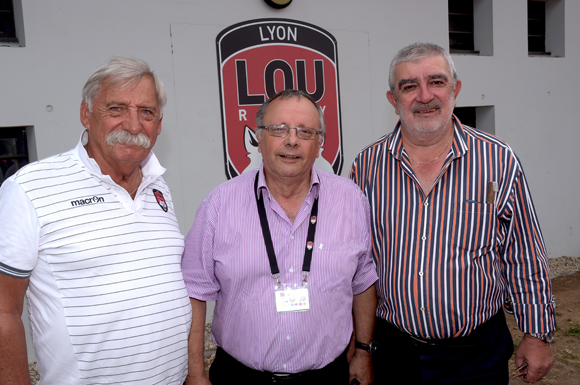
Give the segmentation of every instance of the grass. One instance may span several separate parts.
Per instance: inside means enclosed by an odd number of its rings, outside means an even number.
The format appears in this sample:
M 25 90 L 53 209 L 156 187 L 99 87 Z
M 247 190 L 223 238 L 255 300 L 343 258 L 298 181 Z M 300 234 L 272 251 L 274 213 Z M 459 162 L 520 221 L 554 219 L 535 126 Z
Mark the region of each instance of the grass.
M 580 324 L 577 324 L 576 326 L 568 328 L 565 334 L 568 336 L 575 336 L 580 337 Z
M 580 359 L 580 357 L 577 355 L 572 353 L 568 353 L 564 355 L 563 356 L 564 359 L 569 359 L 576 360 Z

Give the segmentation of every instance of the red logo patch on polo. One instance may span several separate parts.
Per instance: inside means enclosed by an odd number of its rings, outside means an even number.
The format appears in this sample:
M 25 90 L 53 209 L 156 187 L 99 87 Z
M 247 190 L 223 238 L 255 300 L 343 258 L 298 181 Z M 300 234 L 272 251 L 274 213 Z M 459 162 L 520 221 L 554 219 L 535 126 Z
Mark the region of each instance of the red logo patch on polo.
M 154 189 L 153 188 L 153 192 L 159 206 L 166 212 L 168 211 L 168 206 L 161 191 Z

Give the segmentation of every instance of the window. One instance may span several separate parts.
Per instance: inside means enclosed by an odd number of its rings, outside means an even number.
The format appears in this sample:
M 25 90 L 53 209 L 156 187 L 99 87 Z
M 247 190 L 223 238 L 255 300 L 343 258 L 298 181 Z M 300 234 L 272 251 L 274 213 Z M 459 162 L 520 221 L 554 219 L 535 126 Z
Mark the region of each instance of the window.
M 0 0 L 0 46 L 24 46 L 24 33 L 22 9 L 22 0 Z
M 12 0 L 0 0 L 0 42 L 18 42 L 16 35 L 14 19 L 14 13 L 13 9 Z
M 492 0 L 448 0 L 449 26 L 450 53 L 473 54 L 487 56 L 493 55 L 493 23 Z
M 5 127 L 0 129 L 0 185 L 9 177 L 15 173 L 19 169 L 23 167 L 30 162 L 28 147 L 28 129 L 25 127 Z
M 545 16 L 545 6 L 547 4 L 543 1 L 538 1 L 528 0 L 528 48 L 529 54 L 538 55 L 550 55 L 550 53 L 545 51 L 545 38 L 546 37 L 545 28 L 546 21 Z
M 564 5 L 564 0 L 528 0 L 528 52 L 530 56 L 543 56 L 564 57 L 565 52 Z
M 450 51 L 454 53 L 478 53 L 474 51 L 474 28 L 473 5 L 473 1 L 469 0 L 448 0 L 449 26 Z
M 454 109 L 454 113 L 463 125 L 466 125 L 471 127 L 476 128 L 476 114 L 475 107 L 457 107 Z
M 466 125 L 480 130 L 493 135 L 495 134 L 495 125 L 494 106 L 480 106 L 478 107 L 457 107 L 454 109 L 454 113 L 464 126 Z

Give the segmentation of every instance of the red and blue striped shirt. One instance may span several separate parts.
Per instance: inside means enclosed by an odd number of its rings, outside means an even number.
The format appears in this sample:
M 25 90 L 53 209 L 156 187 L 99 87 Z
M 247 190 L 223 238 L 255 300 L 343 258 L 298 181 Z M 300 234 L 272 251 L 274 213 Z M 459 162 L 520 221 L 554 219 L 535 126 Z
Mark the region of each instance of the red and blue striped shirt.
M 431 191 L 425 196 L 403 146 L 399 122 L 395 130 L 364 149 L 354 161 L 350 177 L 360 186 L 370 203 L 373 244 L 373 256 L 379 275 L 377 286 L 379 301 L 377 315 L 415 336 L 438 339 L 466 336 L 500 310 L 507 295 L 512 298 L 517 324 L 524 333 L 548 332 L 556 328 L 553 299 L 545 246 L 521 164 L 511 148 L 498 138 L 460 124 L 456 118 L 453 144 Z M 490 182 L 497 182 L 497 191 L 490 202 L 487 197 Z

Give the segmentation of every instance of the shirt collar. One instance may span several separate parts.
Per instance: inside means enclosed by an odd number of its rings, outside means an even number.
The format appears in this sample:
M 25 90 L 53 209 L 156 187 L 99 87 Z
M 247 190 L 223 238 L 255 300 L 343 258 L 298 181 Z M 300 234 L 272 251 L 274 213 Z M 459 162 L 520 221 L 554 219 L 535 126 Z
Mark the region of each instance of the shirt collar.
M 313 195 L 315 196 L 318 195 L 319 191 L 320 181 L 316 168 L 312 167 L 311 171 L 310 186 L 309 193 L 306 199 L 310 202 L 313 198 L 309 197 Z M 264 174 L 263 163 L 262 163 L 259 170 L 257 193 L 260 194 L 260 189 L 264 189 L 268 191 L 268 196 L 270 193 L 268 187 L 266 183 Z

